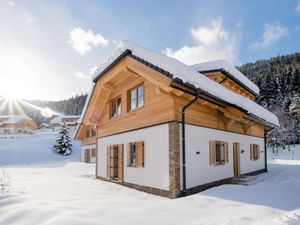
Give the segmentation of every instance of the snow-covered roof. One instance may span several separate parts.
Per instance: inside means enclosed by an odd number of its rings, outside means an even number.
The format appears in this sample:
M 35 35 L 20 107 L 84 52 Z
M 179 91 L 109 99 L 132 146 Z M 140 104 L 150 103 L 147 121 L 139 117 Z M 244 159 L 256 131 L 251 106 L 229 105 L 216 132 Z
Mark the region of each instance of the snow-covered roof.
M 57 116 L 53 118 L 50 122 L 50 124 L 57 124 L 62 123 L 64 119 L 75 119 L 77 120 L 82 116 L 78 115 L 66 115 L 62 116 Z M 73 123 L 76 122 L 78 121 L 73 121 Z
M 212 61 L 201 63 L 196 64 L 189 66 L 196 70 L 200 72 L 205 72 L 210 71 L 221 70 L 225 71 L 231 75 L 232 77 L 240 82 L 257 95 L 259 95 L 259 88 L 252 82 L 243 74 L 232 65 L 226 61 L 224 60 L 214 60 L 216 61 Z
M 33 121 L 32 120 L 32 119 L 26 115 L 1 115 L 0 117 L 1 121 L 2 119 L 4 120 L 0 123 L 5 124 L 14 124 L 19 122 L 24 119 L 29 120 Z
M 196 69 L 181 62 L 174 58 L 169 57 L 160 53 L 157 53 L 127 41 L 121 41 L 111 55 L 105 62 L 95 70 L 94 77 L 94 81 L 95 83 L 102 73 L 106 71 L 109 66 L 114 63 L 115 60 L 122 56 L 128 49 L 132 55 L 145 61 L 168 72 L 173 79 L 177 78 L 188 84 L 192 85 L 200 90 L 224 101 L 230 104 L 241 108 L 250 115 L 258 118 L 279 127 L 279 122 L 277 116 L 251 100 L 228 89 L 206 77 L 206 76 L 200 73 Z M 94 89 L 92 88 L 83 111 L 82 116 L 79 122 L 81 124 L 86 109 Z

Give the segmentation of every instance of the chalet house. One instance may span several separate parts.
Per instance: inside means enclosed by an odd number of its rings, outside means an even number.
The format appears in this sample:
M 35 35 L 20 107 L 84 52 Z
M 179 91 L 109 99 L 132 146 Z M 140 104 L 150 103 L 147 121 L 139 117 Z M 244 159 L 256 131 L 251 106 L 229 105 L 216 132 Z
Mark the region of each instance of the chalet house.
M 57 130 L 64 124 L 68 127 L 70 131 L 74 131 L 76 128 L 78 124 L 78 121 L 80 117 L 80 115 L 66 115 L 62 116 L 57 116 L 53 118 L 50 122 L 50 124 L 54 130 Z
M 110 181 L 151 193 L 172 198 L 194 193 L 222 183 L 228 182 L 231 178 L 245 174 L 253 174 L 267 171 L 265 137 L 267 131 L 279 125 L 277 117 L 253 101 L 260 94 L 257 86 L 231 65 L 224 61 L 216 61 L 189 66 L 177 60 L 141 47 L 129 42 L 121 42 L 104 65 L 96 70 L 93 87 L 89 95 L 74 138 L 82 141 L 84 147 L 85 131 L 86 127 L 96 126 L 96 177 L 101 180 Z
M 21 136 L 25 134 L 33 134 L 35 129 L 37 129 L 37 125 L 36 124 L 32 119 L 25 115 L 3 115 L 1 116 L 0 117 L 0 135 L 2 138 L 5 137 L 17 137 Z

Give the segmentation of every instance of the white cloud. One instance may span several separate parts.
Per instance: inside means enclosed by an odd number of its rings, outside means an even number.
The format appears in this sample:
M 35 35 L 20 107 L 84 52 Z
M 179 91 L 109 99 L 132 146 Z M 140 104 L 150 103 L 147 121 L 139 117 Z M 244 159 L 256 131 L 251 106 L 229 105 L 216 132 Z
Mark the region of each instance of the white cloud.
M 11 6 L 15 6 L 15 3 L 12 1 L 8 1 L 8 2 Z
M 193 64 L 205 61 L 220 59 L 225 59 L 231 62 L 231 63 L 235 62 L 238 53 L 239 35 L 236 34 L 224 29 L 223 24 L 222 18 L 213 19 L 207 26 L 202 26 L 195 28 L 191 28 L 190 32 L 195 42 L 195 46 L 189 46 L 185 45 L 177 50 L 173 50 L 172 48 L 168 48 L 163 52 L 167 55 L 175 58 L 185 63 L 189 64 Z
M 91 76 L 85 74 L 81 72 L 76 72 L 75 75 L 76 76 L 81 79 L 86 80 L 90 80 L 91 82 Z
M 91 50 L 93 46 L 95 47 L 99 46 L 104 47 L 108 46 L 108 40 L 107 40 L 100 34 L 94 34 L 93 31 L 89 30 L 87 32 L 83 30 L 83 29 L 79 27 L 80 28 L 75 28 L 70 31 L 70 39 L 69 43 L 73 45 L 72 46 L 79 54 L 83 55 L 87 52 Z
M 296 6 L 296 12 L 300 14 L 300 1 L 299 1 Z
M 264 31 L 262 36 L 262 40 L 253 43 L 249 46 L 250 48 L 255 50 L 264 48 L 268 47 L 278 41 L 283 37 L 288 35 L 288 28 L 286 27 L 281 26 L 279 22 L 276 22 L 272 24 L 266 23 L 264 26 Z

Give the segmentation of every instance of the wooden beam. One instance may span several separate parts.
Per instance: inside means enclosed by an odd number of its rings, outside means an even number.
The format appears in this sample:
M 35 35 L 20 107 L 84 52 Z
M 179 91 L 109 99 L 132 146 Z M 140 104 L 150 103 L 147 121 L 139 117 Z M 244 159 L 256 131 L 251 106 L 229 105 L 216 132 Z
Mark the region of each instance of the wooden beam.
M 226 124 L 226 130 L 229 130 L 236 120 L 234 119 L 230 119 Z
M 250 130 L 252 126 L 253 125 L 245 124 L 244 123 L 244 128 L 245 134 L 250 134 Z

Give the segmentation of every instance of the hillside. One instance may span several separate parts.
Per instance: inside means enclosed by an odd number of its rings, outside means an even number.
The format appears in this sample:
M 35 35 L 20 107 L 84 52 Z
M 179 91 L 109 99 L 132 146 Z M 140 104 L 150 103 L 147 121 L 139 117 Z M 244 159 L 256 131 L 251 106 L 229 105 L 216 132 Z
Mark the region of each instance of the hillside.
M 247 63 L 238 68 L 243 73 L 255 83 L 257 84 L 260 89 L 260 96 L 257 100 L 257 102 L 277 115 L 280 121 L 281 127 L 270 132 L 270 138 L 274 139 L 268 143 L 274 146 L 282 146 L 286 143 L 300 143 L 300 121 L 294 116 L 289 114 L 288 109 L 294 96 L 300 93 L 300 54 L 298 53 L 287 55 L 274 57 L 270 59 L 257 61 L 253 63 Z

